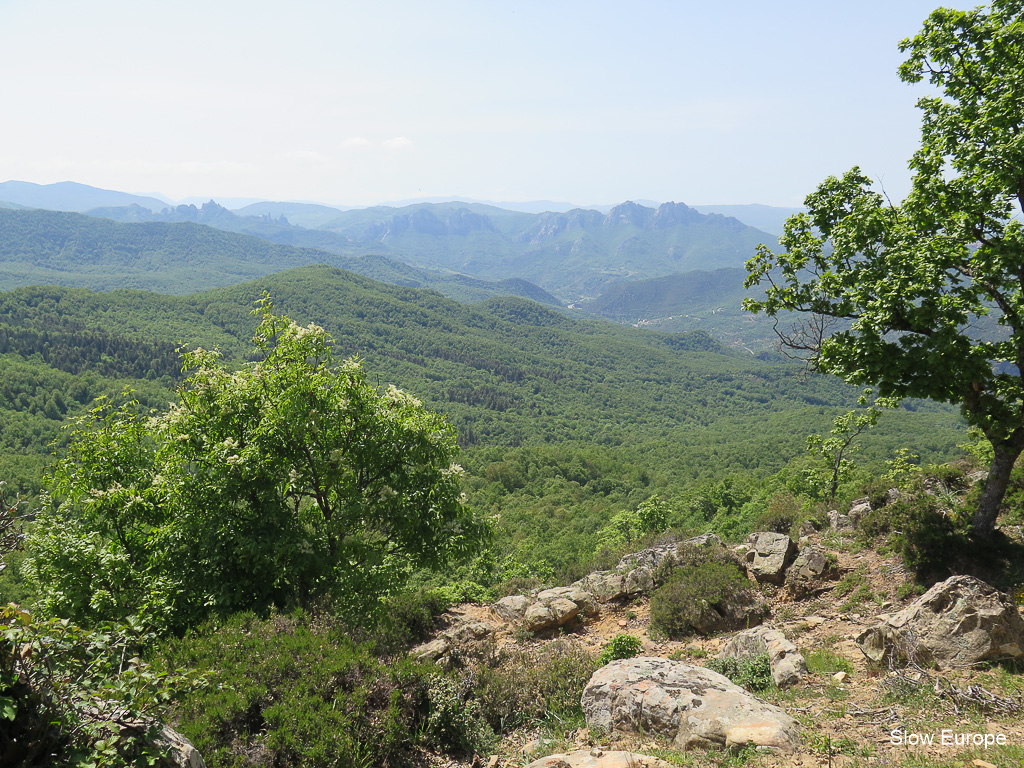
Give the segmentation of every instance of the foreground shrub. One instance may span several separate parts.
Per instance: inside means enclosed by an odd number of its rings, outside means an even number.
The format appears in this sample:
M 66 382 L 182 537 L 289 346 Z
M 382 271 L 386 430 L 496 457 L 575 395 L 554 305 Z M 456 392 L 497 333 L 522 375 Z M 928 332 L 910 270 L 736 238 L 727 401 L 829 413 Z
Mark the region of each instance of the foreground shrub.
M 639 638 L 626 634 L 619 634 L 608 643 L 600 656 L 597 663 L 602 666 L 606 665 L 614 660 L 621 659 L 627 659 L 635 657 L 642 651 L 643 647 L 642 643 Z
M 159 751 L 152 742 L 161 727 L 157 722 L 174 696 L 190 692 L 193 681 L 183 676 L 158 674 L 138 657 L 141 648 L 152 639 L 133 625 L 102 625 L 87 631 L 65 620 L 42 619 L 11 605 L 0 609 L 0 764 L 7 766 L 101 766 L 113 768 L 150 764 Z
M 766 653 L 750 658 L 739 658 L 709 659 L 704 666 L 727 677 L 733 682 L 747 690 L 753 692 L 763 691 L 772 687 L 774 683 L 771 673 L 769 657 Z
M 401 656 L 377 658 L 370 644 L 357 645 L 334 619 L 298 613 L 261 619 L 250 613 L 233 616 L 219 629 L 209 626 L 163 645 L 159 654 L 169 667 L 182 666 L 207 672 L 213 686 L 178 707 L 182 731 L 192 739 L 210 765 L 231 768 L 264 765 L 282 768 L 328 765 L 340 768 L 401 765 L 419 743 L 449 749 L 469 751 L 481 731 L 464 711 L 466 695 L 439 680 L 438 668 Z
M 485 661 L 478 673 L 474 693 L 479 703 L 481 714 L 497 733 L 510 731 L 527 721 L 552 717 L 562 720 L 582 720 L 581 696 L 584 688 L 593 673 L 600 665 L 593 655 L 574 645 L 558 642 L 538 653 L 524 650 L 497 653 Z
M 749 589 L 749 583 L 736 563 L 709 559 L 705 562 L 691 564 L 677 569 L 665 583 L 653 593 L 651 600 L 651 626 L 657 633 L 673 639 L 679 639 L 697 632 L 705 623 L 709 610 Z

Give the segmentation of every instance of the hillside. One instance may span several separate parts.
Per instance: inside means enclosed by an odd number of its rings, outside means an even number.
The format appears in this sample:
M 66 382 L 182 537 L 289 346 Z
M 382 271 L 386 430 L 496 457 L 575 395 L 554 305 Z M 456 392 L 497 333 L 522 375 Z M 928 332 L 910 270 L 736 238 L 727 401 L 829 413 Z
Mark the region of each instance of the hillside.
M 275 272 L 309 264 L 330 264 L 401 285 L 434 289 L 461 301 L 477 301 L 496 295 L 519 295 L 551 305 L 559 303 L 554 297 L 526 281 L 507 281 L 497 284 L 463 275 L 434 273 L 379 256 L 347 257 L 325 251 L 272 243 L 266 238 L 208 226 L 212 222 L 249 222 L 258 230 L 261 223 L 258 219 L 244 220 L 214 204 L 197 209 L 189 206 L 175 221 L 156 221 L 157 216 L 140 207 L 112 209 L 139 220 L 126 224 L 91 215 L 43 210 L 0 210 L 0 291 L 28 285 L 57 285 L 104 290 L 130 288 L 178 294 L 237 283 Z M 313 238 L 337 239 L 330 233 L 305 232 Z M 265 226 L 275 231 L 280 226 L 264 222 Z
M 702 270 L 613 284 L 597 298 L 580 304 L 581 308 L 617 322 L 669 332 L 704 330 L 726 345 L 754 353 L 775 350 L 778 341 L 772 318 L 747 312 L 742 307 L 742 298 L 759 293 L 743 288 L 747 274 L 745 269 L 724 268 L 711 271 Z
M 70 181 L 44 185 L 21 181 L 12 181 L 0 182 L 0 200 L 4 200 L 25 208 L 39 208 L 63 211 L 82 212 L 102 206 L 126 206 L 137 205 L 152 211 L 162 210 L 167 205 L 164 201 L 151 197 L 130 194 L 113 190 L 101 189 Z
M 806 434 L 827 430 L 834 415 L 855 405 L 857 391 L 827 377 L 803 380 L 797 367 L 771 363 L 724 350 L 705 333 L 663 334 L 591 320 L 575 320 L 520 298 L 495 298 L 464 306 L 433 292 L 387 285 L 324 265 L 278 273 L 252 282 L 180 297 L 120 290 L 103 293 L 64 288 L 23 288 L 0 295 L 0 330 L 23 342 L 5 347 L 4 364 L 34 377 L 6 400 L 11 425 L 32 418 L 7 445 L 28 469 L 18 478 L 30 483 L 64 415 L 79 412 L 90 395 L 119 390 L 118 382 L 140 388 L 147 404 L 160 405 L 159 387 L 173 386 L 177 347 L 182 344 L 218 348 L 240 365 L 255 323 L 248 310 L 264 289 L 274 297 L 280 310 L 301 323 L 316 322 L 334 335 L 340 355 L 359 355 L 378 382 L 398 384 L 448 416 L 459 433 L 473 502 L 500 514 L 511 545 L 528 559 L 545 558 L 558 567 L 567 567 L 594 548 L 596 533 L 611 510 L 639 502 L 653 493 L 679 492 L 696 482 L 728 475 L 763 476 L 803 453 Z M 927 460 L 950 456 L 962 436 L 959 416 L 949 408 L 909 402 L 864 442 L 866 457 L 885 458 L 912 438 L 913 450 Z M 82 383 L 82 399 L 47 411 L 48 402 L 67 387 L 69 375 Z M 557 523 L 563 535 L 545 534 Z

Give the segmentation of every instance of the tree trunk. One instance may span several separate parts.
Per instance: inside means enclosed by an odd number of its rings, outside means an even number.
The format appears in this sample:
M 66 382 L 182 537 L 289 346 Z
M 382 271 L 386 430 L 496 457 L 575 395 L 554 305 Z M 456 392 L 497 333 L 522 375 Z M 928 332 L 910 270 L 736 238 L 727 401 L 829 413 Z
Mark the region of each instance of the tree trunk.
M 972 528 L 975 535 L 980 538 L 988 538 L 992 536 L 1001 504 L 1007 489 L 1013 467 L 1022 450 L 1020 446 L 1001 443 L 993 445 L 994 455 L 987 482 L 973 519 Z

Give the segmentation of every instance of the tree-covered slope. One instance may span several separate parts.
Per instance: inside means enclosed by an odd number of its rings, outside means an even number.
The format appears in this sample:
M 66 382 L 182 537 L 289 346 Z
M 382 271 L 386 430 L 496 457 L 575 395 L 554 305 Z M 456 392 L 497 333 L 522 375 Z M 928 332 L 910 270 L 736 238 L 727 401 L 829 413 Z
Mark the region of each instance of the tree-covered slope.
M 272 243 L 265 237 L 223 230 L 195 221 L 152 221 L 155 215 L 138 207 L 113 209 L 121 213 L 142 211 L 137 222 L 123 223 L 100 217 L 44 210 L 0 210 L 0 290 L 31 285 L 58 285 L 105 290 L 131 288 L 177 294 L 232 284 L 303 265 L 328 264 L 370 275 L 383 281 L 437 290 L 462 301 L 477 301 L 494 295 L 520 295 L 554 305 L 558 301 L 536 286 L 518 280 L 498 284 L 458 274 L 439 274 L 379 256 L 347 257 L 325 251 Z M 242 219 L 214 204 L 191 210 L 209 222 Z M 337 239 L 336 235 L 265 223 L 270 230 L 291 229 L 314 238 Z M 261 221 L 251 218 L 252 225 L 258 228 Z
M 389 285 L 331 267 L 311 266 L 270 275 L 250 282 L 180 297 L 124 289 L 99 293 L 81 289 L 28 287 L 0 294 L 0 339 L 12 339 L 0 361 L 11 381 L 21 382 L 4 396 L 0 443 L 6 475 L 31 490 L 65 414 L 81 413 L 92 395 L 116 393 L 124 384 L 139 389 L 146 407 L 165 407 L 176 373 L 174 348 L 180 344 L 221 349 L 231 365 L 242 365 L 256 323 L 249 310 L 265 290 L 273 296 L 278 310 L 303 324 L 317 322 L 336 338 L 339 355 L 360 355 L 375 382 L 400 386 L 448 416 L 460 435 L 471 501 L 497 516 L 503 543 L 525 559 L 543 557 L 563 568 L 593 549 L 596 533 L 615 510 L 633 506 L 654 493 L 678 494 L 698 480 L 717 481 L 730 475 L 765 475 L 804 453 L 807 433 L 827 432 L 835 415 L 855 406 L 857 391 L 827 377 L 802 378 L 798 368 L 727 351 L 705 333 L 671 334 L 620 326 L 598 319 L 575 319 L 518 297 L 493 298 L 474 305 L 462 305 L 435 292 Z M 958 415 L 950 409 L 915 402 L 892 414 L 864 441 L 866 458 L 883 459 L 905 446 L 929 461 L 951 457 L 963 436 Z

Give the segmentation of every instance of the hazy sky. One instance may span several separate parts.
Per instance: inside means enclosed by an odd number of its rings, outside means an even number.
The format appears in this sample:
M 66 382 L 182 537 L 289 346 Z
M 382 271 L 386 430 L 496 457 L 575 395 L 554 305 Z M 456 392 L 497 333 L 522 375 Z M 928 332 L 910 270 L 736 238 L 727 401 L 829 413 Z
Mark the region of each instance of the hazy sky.
M 141 0 L 0 0 L 0 178 L 45 183 L 67 180 L 137 193 L 303 200 L 352 205 L 427 196 L 609 203 L 631 200 L 796 205 L 824 178 L 858 164 L 898 200 L 907 190 L 906 163 L 918 140 L 916 100 L 926 89 L 898 81 L 899 40 L 915 33 L 938 0 L 735 0 L 731 2 L 558 0 L 431 0 L 311 1 L 213 0 L 158 3 Z M 945 3 L 967 9 L 978 3 Z

